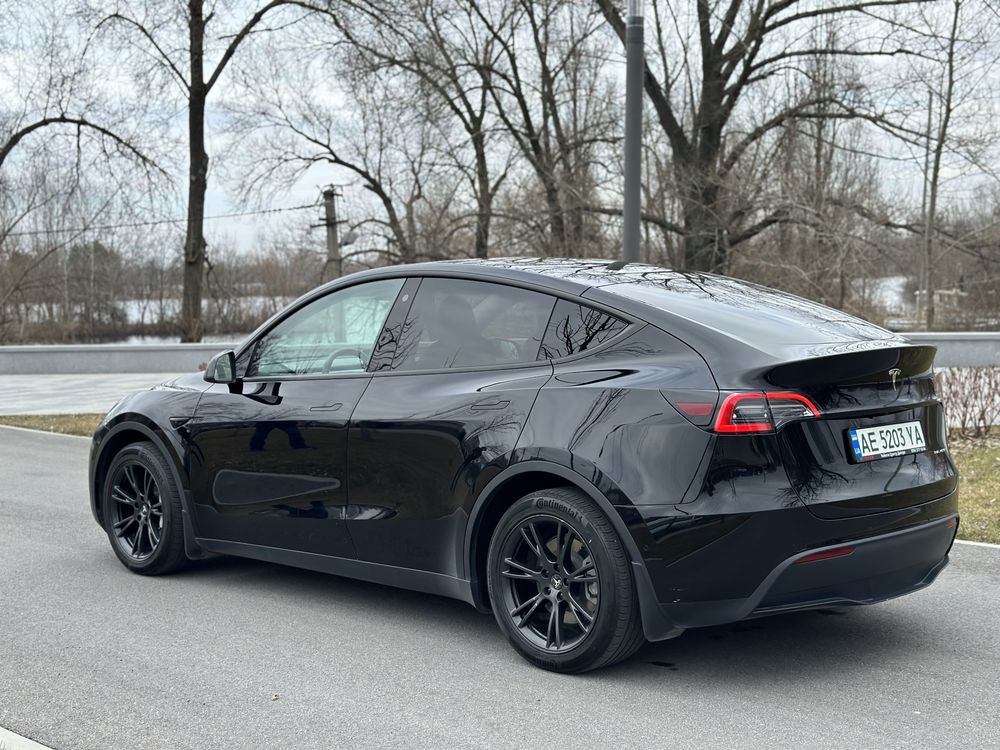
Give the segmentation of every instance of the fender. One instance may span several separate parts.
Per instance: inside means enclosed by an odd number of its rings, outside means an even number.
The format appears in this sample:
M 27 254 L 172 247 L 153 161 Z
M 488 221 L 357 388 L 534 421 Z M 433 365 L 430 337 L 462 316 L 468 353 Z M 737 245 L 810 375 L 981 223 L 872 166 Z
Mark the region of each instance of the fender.
M 128 431 L 140 433 L 157 447 L 166 459 L 174 481 L 179 490 L 182 510 L 182 521 L 185 545 L 185 552 L 188 558 L 194 560 L 213 556 L 197 544 L 191 509 L 191 499 L 181 459 L 171 442 L 156 423 L 139 414 L 129 413 L 117 416 L 113 426 L 109 428 L 101 438 L 97 454 L 92 462 L 91 489 L 94 494 L 93 511 L 97 516 L 96 499 L 101 490 L 96 485 L 96 477 L 93 473 L 103 457 L 110 439 L 122 432 Z
M 595 485 L 575 471 L 562 465 L 542 460 L 525 460 L 509 466 L 489 482 L 480 494 L 470 514 L 465 536 L 463 558 L 468 579 L 474 593 L 478 588 L 475 578 L 474 542 L 477 535 L 481 513 L 502 485 L 515 476 L 529 472 L 545 472 L 559 477 L 588 495 L 608 517 L 623 543 L 631 565 L 635 579 L 644 633 L 647 640 L 656 641 L 678 636 L 684 630 L 676 627 L 663 611 L 658 601 L 644 560 L 624 521 L 613 505 Z M 477 608 L 484 609 L 485 603 L 476 602 Z

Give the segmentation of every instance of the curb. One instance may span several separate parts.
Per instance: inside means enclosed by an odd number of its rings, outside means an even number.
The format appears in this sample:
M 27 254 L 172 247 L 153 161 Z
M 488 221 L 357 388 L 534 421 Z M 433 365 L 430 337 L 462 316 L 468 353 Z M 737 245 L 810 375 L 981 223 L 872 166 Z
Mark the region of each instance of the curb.
M 32 740 L 0 727 L 0 747 L 3 750 L 52 750 L 50 748 Z
M 17 431 L 31 433 L 38 435 L 44 435 L 90 441 L 92 438 L 83 436 L 37 429 L 4 424 L 0 424 L 0 429 Z
M 960 544 L 975 546 L 994 549 L 1000 549 L 1000 544 L 988 543 L 976 541 L 959 539 L 955 539 L 955 543 Z

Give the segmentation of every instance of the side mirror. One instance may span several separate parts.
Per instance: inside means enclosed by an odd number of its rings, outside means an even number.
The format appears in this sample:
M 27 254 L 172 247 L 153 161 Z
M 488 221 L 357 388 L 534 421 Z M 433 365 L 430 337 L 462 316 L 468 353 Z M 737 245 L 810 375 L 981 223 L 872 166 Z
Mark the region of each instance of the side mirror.
M 231 349 L 220 353 L 212 357 L 208 364 L 204 373 L 204 380 L 210 383 L 227 384 L 233 384 L 237 382 L 236 373 L 236 369 L 235 354 Z

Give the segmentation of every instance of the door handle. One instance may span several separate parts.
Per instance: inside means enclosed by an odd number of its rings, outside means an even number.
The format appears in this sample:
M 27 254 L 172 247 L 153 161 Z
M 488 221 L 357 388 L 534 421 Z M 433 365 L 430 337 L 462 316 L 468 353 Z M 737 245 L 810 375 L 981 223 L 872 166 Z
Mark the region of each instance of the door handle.
M 343 405 L 343 404 L 339 402 L 331 404 L 327 405 L 317 406 L 310 407 L 310 411 L 317 412 L 330 412 L 339 410 Z
M 483 401 L 475 403 L 471 407 L 472 410 L 497 410 L 506 408 L 511 403 L 507 400 L 494 400 L 492 401 Z

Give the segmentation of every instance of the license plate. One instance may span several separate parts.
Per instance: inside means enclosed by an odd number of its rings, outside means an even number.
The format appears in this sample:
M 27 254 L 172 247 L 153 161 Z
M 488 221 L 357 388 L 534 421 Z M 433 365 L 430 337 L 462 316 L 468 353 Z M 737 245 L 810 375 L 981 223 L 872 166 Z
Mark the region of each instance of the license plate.
M 922 427 L 919 421 L 910 422 L 864 428 L 852 428 L 847 431 L 855 460 L 860 462 L 883 458 L 898 456 L 921 451 L 926 448 Z

